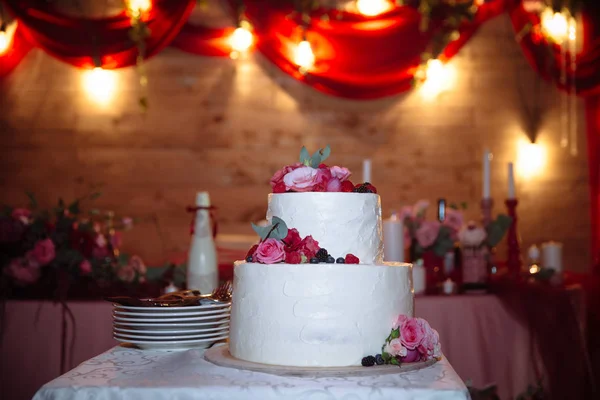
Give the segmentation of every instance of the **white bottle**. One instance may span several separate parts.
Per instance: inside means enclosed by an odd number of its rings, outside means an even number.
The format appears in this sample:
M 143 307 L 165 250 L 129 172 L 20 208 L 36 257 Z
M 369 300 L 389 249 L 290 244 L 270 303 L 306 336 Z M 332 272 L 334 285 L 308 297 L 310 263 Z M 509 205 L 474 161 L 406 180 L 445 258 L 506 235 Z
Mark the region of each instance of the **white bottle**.
M 210 211 L 206 209 L 197 210 L 194 227 L 194 233 L 192 237 L 188 258 L 187 273 L 187 289 L 197 289 L 203 294 L 211 293 L 218 285 L 218 272 L 216 248 L 213 238 L 210 216 Z M 196 199 L 196 206 L 201 207 L 210 207 L 210 198 L 208 192 L 198 192 Z

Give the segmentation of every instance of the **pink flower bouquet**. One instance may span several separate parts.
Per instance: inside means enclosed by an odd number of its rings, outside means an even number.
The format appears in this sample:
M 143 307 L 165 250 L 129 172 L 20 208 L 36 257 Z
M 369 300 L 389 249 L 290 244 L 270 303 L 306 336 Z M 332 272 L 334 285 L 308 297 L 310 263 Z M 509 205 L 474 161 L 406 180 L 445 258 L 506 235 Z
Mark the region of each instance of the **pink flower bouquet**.
M 414 318 L 404 315 L 400 315 L 394 323 L 391 331 L 382 348 L 382 357 L 386 364 L 400 365 L 402 363 L 425 361 L 433 359 L 439 359 L 441 356 L 441 347 L 437 331 L 431 328 L 427 321 L 421 318 Z

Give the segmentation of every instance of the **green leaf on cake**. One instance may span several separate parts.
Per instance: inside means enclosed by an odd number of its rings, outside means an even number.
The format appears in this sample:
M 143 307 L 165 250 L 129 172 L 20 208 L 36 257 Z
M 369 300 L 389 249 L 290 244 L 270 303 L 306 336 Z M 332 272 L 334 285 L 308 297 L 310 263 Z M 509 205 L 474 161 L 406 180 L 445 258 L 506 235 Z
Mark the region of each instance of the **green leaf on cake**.
M 394 357 L 395 358 L 391 358 L 390 363 L 390 364 L 400 366 L 400 364 L 398 360 Z
M 287 236 L 288 232 L 287 226 L 283 220 L 279 217 L 273 216 L 271 224 L 266 226 L 259 226 L 253 223 L 251 224 L 253 229 L 263 241 L 267 239 L 272 238 L 278 240 L 283 240 Z
M 328 144 L 325 149 L 320 149 L 312 155 L 310 162 L 310 166 L 313 168 L 318 168 L 318 167 L 324 160 L 328 158 L 331 152 L 330 146 Z
M 388 353 L 384 351 L 382 351 L 382 359 L 383 357 L 384 361 L 389 362 L 390 358 L 391 360 L 391 355 Z
M 311 159 L 310 155 L 308 151 L 304 145 L 301 150 L 300 155 L 299 162 L 305 165 L 310 165 Z
M 268 235 L 272 227 L 273 226 L 259 226 L 253 223 L 251 224 L 253 229 L 261 239 L 262 240 L 266 239 L 267 235 Z
M 272 218 L 272 226 L 273 224 L 272 230 L 269 236 L 267 237 L 273 238 L 279 240 L 284 240 L 288 233 L 288 229 L 286 224 L 281 218 L 274 216 Z
M 399 338 L 400 335 L 399 330 L 400 329 L 394 329 L 391 333 L 391 335 L 392 339 Z

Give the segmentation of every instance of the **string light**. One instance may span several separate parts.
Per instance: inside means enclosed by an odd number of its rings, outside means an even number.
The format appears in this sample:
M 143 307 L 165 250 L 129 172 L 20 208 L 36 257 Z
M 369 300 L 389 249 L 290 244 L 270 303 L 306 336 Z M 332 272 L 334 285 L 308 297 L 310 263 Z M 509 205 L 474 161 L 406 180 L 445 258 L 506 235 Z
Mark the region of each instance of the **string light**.
M 14 33 L 16 29 L 17 21 L 7 26 L 6 23 L 2 23 L 2 25 L 0 28 L 0 55 L 6 53 L 11 45 L 13 37 L 14 37 Z
M 543 33 L 554 42 L 561 45 L 569 36 L 569 32 L 568 11 L 558 12 L 554 12 L 550 7 L 546 7 L 540 16 L 541 24 Z
M 387 11 L 392 7 L 391 3 L 387 0 L 356 0 L 356 8 L 358 12 L 366 16 L 375 16 L 383 13 Z
M 315 57 L 312 48 L 310 44 L 307 40 L 302 40 L 297 46 L 294 53 L 294 61 L 297 66 L 299 66 L 302 72 L 305 72 L 309 70 L 313 67 L 315 61 Z
M 93 69 L 84 71 L 82 76 L 83 80 L 83 86 L 89 97 L 95 102 L 102 105 L 108 104 L 114 96 L 116 87 L 116 72 L 105 70 L 99 67 Z
M 233 58 L 237 58 L 238 55 L 246 52 L 250 49 L 254 42 L 254 37 L 251 31 L 251 27 L 250 23 L 246 21 L 242 21 L 239 26 L 232 34 L 230 38 L 230 44 L 233 51 L 231 55 Z
M 141 13 L 146 12 L 150 10 L 152 6 L 152 1 L 150 0 L 127 0 L 127 7 L 131 10 Z
M 453 85 L 456 77 L 455 70 L 450 66 L 437 59 L 432 59 L 427 62 L 424 73 L 421 73 L 421 77 L 425 80 L 424 81 L 421 87 L 421 92 L 424 98 L 430 100 L 435 98 L 441 93 L 450 89 Z

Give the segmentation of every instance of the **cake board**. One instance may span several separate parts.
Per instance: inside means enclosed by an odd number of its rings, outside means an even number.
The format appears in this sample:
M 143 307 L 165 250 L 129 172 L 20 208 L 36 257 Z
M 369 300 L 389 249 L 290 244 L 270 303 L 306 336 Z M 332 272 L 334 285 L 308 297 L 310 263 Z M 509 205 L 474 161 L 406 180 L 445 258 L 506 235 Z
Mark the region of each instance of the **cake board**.
M 204 356 L 206 360 L 218 366 L 264 373 L 281 376 L 294 377 L 309 377 L 313 378 L 328 377 L 353 377 L 404 373 L 421 369 L 426 368 L 438 361 L 434 359 L 427 361 L 401 364 L 401 366 L 389 365 L 375 365 L 371 367 L 356 366 L 338 367 L 302 367 L 273 365 L 251 362 L 235 358 L 230 354 L 228 345 L 220 345 L 211 348 L 205 351 Z

